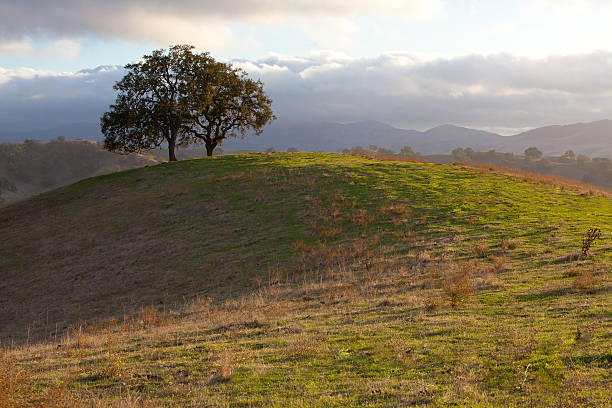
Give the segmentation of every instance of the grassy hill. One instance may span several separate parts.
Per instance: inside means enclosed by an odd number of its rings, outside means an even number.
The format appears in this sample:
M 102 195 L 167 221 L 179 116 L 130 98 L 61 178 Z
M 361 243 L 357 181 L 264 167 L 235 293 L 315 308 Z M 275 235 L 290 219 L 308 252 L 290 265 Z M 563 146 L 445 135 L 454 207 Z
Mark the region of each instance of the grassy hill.
M 0 143 L 0 207 L 45 191 L 75 182 L 81 179 L 103 174 L 156 164 L 163 160 L 152 156 L 137 154 L 123 155 L 109 152 L 103 149 L 102 143 L 85 140 L 69 140 L 62 137 L 45 143 L 29 140 L 22 143 Z
M 386 161 L 322 153 L 223 156 L 158 165 L 88 179 L 0 209 L 0 311 L 0 333 L 5 350 L 0 357 L 0 407 L 9 406 L 486 406 L 610 406 L 612 393 L 610 235 L 612 228 L 612 202 L 605 192 L 458 166 Z M 592 227 L 602 228 L 602 238 L 595 241 L 588 257 L 578 257 L 585 232 Z

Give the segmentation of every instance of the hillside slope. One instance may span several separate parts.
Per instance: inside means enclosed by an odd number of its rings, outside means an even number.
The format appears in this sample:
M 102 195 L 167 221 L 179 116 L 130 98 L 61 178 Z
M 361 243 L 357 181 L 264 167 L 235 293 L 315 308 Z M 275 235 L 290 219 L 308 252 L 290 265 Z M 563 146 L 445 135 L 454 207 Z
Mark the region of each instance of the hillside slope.
M 104 150 L 101 143 L 84 140 L 75 140 L 58 139 L 45 143 L 30 141 L 19 143 L 0 143 L 0 206 L 23 199 L 38 193 L 69 184 L 81 179 L 107 173 L 156 164 L 162 160 L 155 157 L 137 154 L 124 155 L 110 152 Z
M 0 361 L 0 381 L 23 374 L 25 379 L 4 396 L 23 405 L 62 401 L 70 406 L 121 403 L 137 406 L 359 406 L 468 405 L 472 406 L 555 405 L 607 406 L 610 402 L 611 257 L 612 201 L 594 191 L 579 191 L 563 185 L 535 184 L 531 180 L 457 166 L 381 161 L 352 156 L 306 153 L 227 156 L 171 163 L 88 179 L 0 209 L 1 333 L 3 344 L 49 339 L 37 346 L 9 351 Z M 604 234 L 585 259 L 567 255 L 580 250 L 582 235 L 592 226 L 601 228 Z

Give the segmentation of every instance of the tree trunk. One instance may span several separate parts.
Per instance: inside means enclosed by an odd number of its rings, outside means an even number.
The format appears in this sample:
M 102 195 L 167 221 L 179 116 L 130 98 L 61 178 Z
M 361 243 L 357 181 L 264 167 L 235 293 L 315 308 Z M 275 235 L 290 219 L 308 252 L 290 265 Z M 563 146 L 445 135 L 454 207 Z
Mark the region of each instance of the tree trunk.
M 216 146 L 216 143 L 214 143 L 208 144 L 207 142 L 206 146 L 207 156 L 209 157 L 213 156 L 213 153 Z
M 169 162 L 176 161 L 177 161 L 176 152 L 176 143 L 178 135 L 178 129 L 170 128 L 167 130 L 167 134 L 166 138 L 168 143 L 168 146 Z
M 175 161 L 177 161 L 176 152 L 176 140 L 169 140 L 168 143 L 169 162 Z

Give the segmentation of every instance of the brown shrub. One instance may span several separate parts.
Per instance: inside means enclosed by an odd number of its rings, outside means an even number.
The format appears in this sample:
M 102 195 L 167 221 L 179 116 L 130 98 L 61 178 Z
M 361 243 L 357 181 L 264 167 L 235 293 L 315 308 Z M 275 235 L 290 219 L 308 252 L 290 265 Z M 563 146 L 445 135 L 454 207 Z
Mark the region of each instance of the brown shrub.
M 442 287 L 443 291 L 450 300 L 452 307 L 456 307 L 459 303 L 473 294 L 474 290 L 473 276 L 475 269 L 475 265 L 472 263 L 458 263 L 460 264 L 453 265 L 447 270 L 442 281 Z
M 358 209 L 352 216 L 352 222 L 355 224 L 362 226 L 367 226 L 373 221 L 374 217 L 374 216 L 368 214 L 368 211 L 364 209 Z
M 506 252 L 512 250 L 514 250 L 519 246 L 520 242 L 518 239 L 507 238 L 503 238 L 500 243 L 500 247 L 502 252 Z
M 230 350 L 224 350 L 217 354 L 215 361 L 215 366 L 213 380 L 218 381 L 228 381 L 233 376 L 235 368 L 235 358 L 234 353 Z
M 277 265 L 273 265 L 268 268 L 268 283 L 270 286 L 277 285 L 281 284 L 283 279 L 283 272 L 281 268 Z
M 488 247 L 486 244 L 482 243 L 475 243 L 472 250 L 475 257 L 480 258 L 485 258 L 488 254 Z
M 378 214 L 383 217 L 386 217 L 390 215 L 401 216 L 407 216 L 411 214 L 411 209 L 404 204 L 391 204 L 391 205 L 380 207 L 378 210 Z
M 474 225 L 481 220 L 479 216 L 471 216 L 467 221 L 468 225 Z
M 426 296 L 424 300 L 424 305 L 427 310 L 432 311 L 437 309 L 441 307 L 443 303 L 443 298 L 438 294 L 429 294 L 431 295 Z

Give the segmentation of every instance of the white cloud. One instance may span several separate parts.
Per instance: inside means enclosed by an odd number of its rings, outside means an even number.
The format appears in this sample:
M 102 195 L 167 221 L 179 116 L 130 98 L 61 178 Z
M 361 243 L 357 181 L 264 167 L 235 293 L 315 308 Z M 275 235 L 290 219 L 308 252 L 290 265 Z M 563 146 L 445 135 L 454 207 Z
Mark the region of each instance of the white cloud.
M 426 58 L 410 54 L 384 54 L 374 58 L 353 58 L 333 52 L 321 52 L 299 57 L 271 54 L 257 61 L 235 61 L 253 77 L 262 79 L 266 90 L 273 100 L 276 114 L 281 118 L 285 117 L 346 122 L 373 119 L 404 127 L 422 129 L 445 123 L 499 130 L 509 134 L 514 129 L 612 118 L 612 52 L 600 52 L 533 59 L 506 54 L 472 55 L 450 58 Z M 86 121 L 96 121 L 114 99 L 112 84 L 124 74 L 120 67 L 100 67 L 75 73 L 53 73 L 28 69 L 12 70 L 0 69 L 0 121 L 9 129 L 12 123 L 28 122 L 34 127 L 49 127 L 63 123 Z
M 594 120 L 612 116 L 612 53 L 598 52 L 594 53 L 533 59 L 504 54 L 487 56 L 473 55 L 452 58 L 424 59 L 413 55 L 392 54 L 371 58 L 354 59 L 312 56 L 300 59 L 271 56 L 251 65 L 257 68 L 245 68 L 262 79 L 273 98 L 279 115 L 341 121 L 356 121 L 366 119 L 382 120 L 399 126 L 423 128 L 449 122 L 463 125 L 504 129 L 516 129 L 558 123 Z

